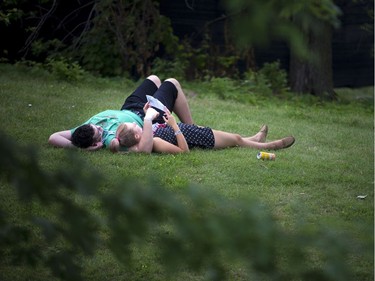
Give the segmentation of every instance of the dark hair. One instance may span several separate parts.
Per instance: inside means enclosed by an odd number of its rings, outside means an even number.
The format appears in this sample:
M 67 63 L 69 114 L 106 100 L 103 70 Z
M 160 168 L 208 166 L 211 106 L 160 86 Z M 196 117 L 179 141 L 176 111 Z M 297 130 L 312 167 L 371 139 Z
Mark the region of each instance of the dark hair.
M 91 125 L 90 124 L 86 124 L 77 128 L 72 135 L 72 141 L 73 145 L 74 145 L 81 148 L 86 148 L 92 145 L 93 145 L 94 140 L 93 139 L 95 132 Z

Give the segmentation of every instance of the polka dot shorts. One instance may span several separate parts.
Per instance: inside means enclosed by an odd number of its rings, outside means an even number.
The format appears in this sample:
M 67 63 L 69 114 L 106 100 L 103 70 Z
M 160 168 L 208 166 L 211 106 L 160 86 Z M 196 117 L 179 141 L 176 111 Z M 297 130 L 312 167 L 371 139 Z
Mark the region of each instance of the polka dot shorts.
M 179 123 L 178 125 L 185 138 L 190 149 L 194 148 L 209 149 L 213 149 L 215 142 L 214 136 L 211 128 L 205 127 L 200 127 L 195 125 L 191 125 L 182 123 Z M 158 127 L 154 133 L 154 137 L 158 137 L 172 144 L 177 145 L 177 139 L 172 128 L 169 126 L 164 127 Z

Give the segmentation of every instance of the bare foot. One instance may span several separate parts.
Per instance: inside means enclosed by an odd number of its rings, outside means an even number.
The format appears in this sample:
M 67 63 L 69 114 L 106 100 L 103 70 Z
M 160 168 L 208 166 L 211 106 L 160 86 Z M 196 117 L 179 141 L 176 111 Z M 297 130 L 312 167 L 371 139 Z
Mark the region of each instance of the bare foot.
M 259 142 L 263 142 L 263 144 L 266 140 L 266 139 L 268 132 L 268 127 L 267 125 L 263 125 L 258 133 L 260 136 Z
M 267 140 L 266 139 L 268 131 L 268 127 L 267 125 L 263 125 L 258 133 L 253 136 L 249 138 L 248 139 L 252 141 L 263 143 Z

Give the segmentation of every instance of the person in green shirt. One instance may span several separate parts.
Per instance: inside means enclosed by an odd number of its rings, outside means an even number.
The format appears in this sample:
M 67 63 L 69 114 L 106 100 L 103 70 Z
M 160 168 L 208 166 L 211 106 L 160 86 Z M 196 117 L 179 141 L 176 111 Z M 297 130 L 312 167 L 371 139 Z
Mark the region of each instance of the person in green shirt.
M 106 110 L 96 114 L 79 126 L 69 130 L 59 131 L 52 134 L 49 138 L 48 143 L 56 147 L 63 147 L 65 148 L 78 147 L 92 151 L 104 148 L 109 148 L 115 137 L 116 130 L 121 123 L 134 123 L 148 132 L 148 127 L 151 127 L 153 122 L 164 122 L 163 117 L 164 111 L 158 108 L 153 108 L 147 100 L 147 96 L 152 96 L 161 102 L 169 111 L 173 111 L 182 122 L 193 125 L 193 121 L 188 103 L 180 84 L 176 79 L 172 78 L 167 79 L 162 83 L 156 75 L 149 75 L 131 95 L 126 98 L 120 110 Z M 138 148 L 140 152 L 150 152 L 152 148 L 153 139 L 151 134 L 146 133 L 142 136 Z

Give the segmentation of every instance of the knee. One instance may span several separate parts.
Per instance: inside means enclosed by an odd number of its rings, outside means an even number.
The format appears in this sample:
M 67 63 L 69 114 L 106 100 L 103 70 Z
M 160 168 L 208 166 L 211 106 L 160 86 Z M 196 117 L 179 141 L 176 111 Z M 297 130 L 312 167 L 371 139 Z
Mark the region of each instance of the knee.
M 243 139 L 241 135 L 239 134 L 234 134 L 234 137 L 237 144 L 240 144 L 241 143 Z
M 181 88 L 181 86 L 179 82 L 174 78 L 169 78 L 164 81 L 166 81 L 170 82 L 175 85 L 176 88 L 179 89 Z
M 161 84 L 161 81 L 158 76 L 154 75 L 151 75 L 146 78 L 149 80 L 150 80 L 159 88 Z

